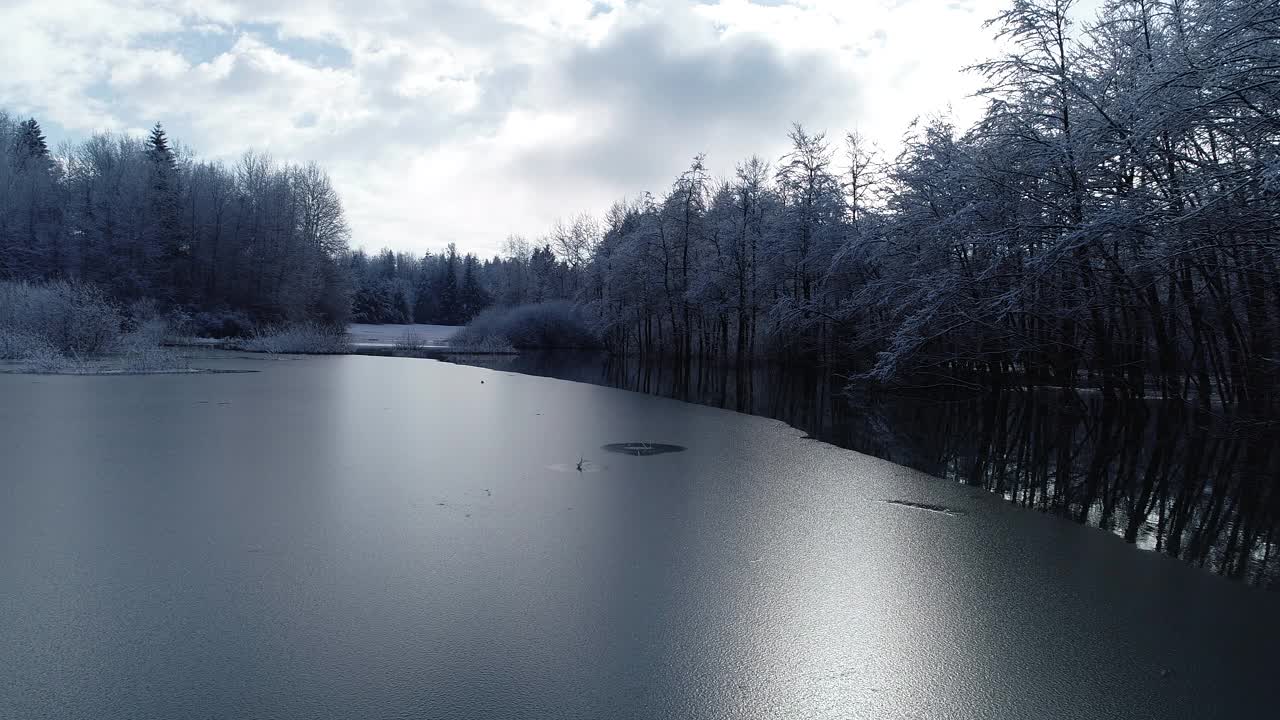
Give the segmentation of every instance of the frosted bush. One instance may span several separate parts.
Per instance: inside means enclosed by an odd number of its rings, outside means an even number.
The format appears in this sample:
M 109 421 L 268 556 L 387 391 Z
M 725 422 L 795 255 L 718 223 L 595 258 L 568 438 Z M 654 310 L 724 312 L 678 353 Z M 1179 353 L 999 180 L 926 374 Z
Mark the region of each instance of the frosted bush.
M 34 345 L 43 341 L 42 339 L 20 330 L 0 326 L 0 360 L 21 360 L 26 358 Z
M 349 346 L 342 328 L 315 323 L 300 323 L 296 324 L 270 326 L 259 330 L 250 337 L 237 345 L 240 349 L 252 352 L 314 354 L 338 354 L 348 352 Z
M 23 282 L 0 282 L 0 329 L 31 338 L 38 338 L 61 353 L 73 355 L 94 355 L 110 353 L 116 349 L 122 335 L 122 316 L 116 305 L 96 286 L 56 281 L 43 284 Z
M 599 346 L 599 339 L 591 330 L 574 305 L 566 301 L 554 301 L 504 309 L 492 308 L 481 313 L 450 340 L 450 345 L 456 347 L 478 347 L 483 345 L 497 343 L 518 348 L 593 348 Z
M 497 353 L 512 353 L 516 352 L 515 348 L 503 338 L 498 336 L 484 336 L 465 343 L 460 343 L 455 340 L 450 341 L 449 349 L 454 352 Z
M 143 343 L 130 348 L 123 357 L 123 369 L 127 372 L 153 372 L 178 369 L 184 365 L 181 357 L 175 352 L 169 349 L 152 344 Z
M 416 351 L 427 347 L 427 344 L 417 332 L 410 330 L 402 334 L 395 344 L 396 349 L 408 351 Z
M 178 368 L 182 362 L 176 354 L 159 346 L 170 330 L 170 322 L 155 302 L 141 301 L 130 304 L 127 315 L 104 293 L 95 286 L 59 281 L 40 284 L 25 282 L 0 282 L 0 359 L 18 362 L 28 370 L 47 373 L 137 372 L 152 372 Z

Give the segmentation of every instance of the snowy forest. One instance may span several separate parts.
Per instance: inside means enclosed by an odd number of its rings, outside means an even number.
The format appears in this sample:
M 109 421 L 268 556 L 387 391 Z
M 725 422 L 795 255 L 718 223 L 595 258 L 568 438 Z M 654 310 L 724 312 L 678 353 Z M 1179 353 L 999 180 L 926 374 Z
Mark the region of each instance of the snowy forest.
M 544 247 L 519 256 L 515 263 L 495 259 L 483 264 L 472 254 L 460 255 L 451 243 L 445 252 L 417 257 L 385 251 L 370 257 L 362 250 L 349 251 L 350 233 L 341 202 L 327 174 L 315 164 L 300 166 L 276 163 L 267 154 L 247 152 L 234 165 L 198 160 L 191 151 L 171 141 L 158 123 L 145 139 L 107 132 L 53 151 L 35 119 L 18 121 L 0 109 L 0 198 L 0 280 L 72 279 L 102 287 L 120 302 L 148 300 L 194 312 L 206 334 L 243 333 L 259 322 L 293 321 L 463 324 L 495 300 L 515 304 L 569 296 L 567 269 Z M 532 267 L 537 283 L 523 279 Z
M 0 170 L 0 277 L 74 278 L 103 285 L 120 298 L 148 297 L 206 311 L 242 312 L 251 318 L 461 324 L 482 310 L 568 299 L 610 352 L 744 360 L 762 355 L 829 364 L 875 381 L 1104 387 L 1108 392 L 1247 402 L 1274 394 L 1280 354 L 1280 3 L 1264 0 L 1111 0 L 1096 20 L 1073 25 L 1070 0 L 1017 0 L 989 25 L 1008 53 L 970 68 L 985 80 L 986 111 L 967 129 L 945 114 L 921 119 L 908 129 L 892 157 L 855 131 L 836 136 L 793 125 L 789 152 L 779 158 L 746 158 L 725 178 L 714 178 L 698 155 L 664 192 L 619 200 L 600 219 L 584 214 L 557 224 L 541 239 L 508 238 L 501 256 L 486 260 L 449 250 L 424 256 L 348 250 L 349 233 L 334 186 L 317 166 L 280 165 L 252 152 L 232 167 L 196 160 L 156 128 L 147 140 L 104 134 L 52 154 L 35 123 L 0 115 L 0 141 L 8 150 Z
M 145 140 L 126 135 L 100 134 L 52 153 L 36 119 L 19 122 L 0 111 L 0 142 L 6 150 L 0 171 L 0 279 L 34 280 L 67 278 L 100 286 L 123 303 L 145 299 L 169 305 L 235 313 L 245 317 L 344 322 L 348 314 L 349 283 L 341 262 L 347 251 L 349 232 L 339 199 L 327 175 L 316 165 L 279 165 L 263 154 L 248 153 L 233 167 L 195 160 L 188 151 L 172 143 L 159 123 Z
M 548 239 L 572 274 L 575 296 L 615 351 L 744 357 L 762 352 L 834 363 L 876 380 L 1101 386 L 1111 393 L 1139 395 L 1154 387 L 1165 396 L 1244 402 L 1273 394 L 1280 357 L 1280 3 L 1255 0 L 1114 0 L 1093 23 L 1072 26 L 1070 0 L 1017 0 L 989 26 L 1010 51 L 970 69 L 985 78 L 986 113 L 974 126 L 961 130 L 946 115 L 920 120 L 907 132 L 897 157 L 886 158 L 856 132 L 837 138 L 793 127 L 790 152 L 775 162 L 750 157 L 728 179 L 713 179 L 698 156 L 664 193 L 619 201 L 596 229 L 589 218 L 557 227 Z

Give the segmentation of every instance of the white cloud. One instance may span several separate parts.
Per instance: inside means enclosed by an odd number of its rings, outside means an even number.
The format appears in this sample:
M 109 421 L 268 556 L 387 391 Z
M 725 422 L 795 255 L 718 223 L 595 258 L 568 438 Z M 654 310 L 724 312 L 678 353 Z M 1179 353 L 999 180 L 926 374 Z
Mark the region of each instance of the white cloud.
M 706 151 L 713 169 L 724 173 L 751 152 L 776 159 L 792 120 L 837 134 L 853 125 L 890 146 L 912 117 L 960 102 L 977 84 L 959 69 L 993 52 L 990 33 L 980 26 L 1005 0 L 801 0 L 769 3 L 728 0 L 693 5 L 671 1 L 471 0 L 185 0 L 169 3 L 147 0 L 0 0 L 0 25 L 10 29 L 0 50 L 0 105 L 76 132 L 143 128 L 158 120 L 202 154 L 231 159 L 250 147 L 269 150 L 279 160 L 319 162 L 328 168 L 345 200 L 358 245 L 419 251 L 455 241 L 463 248 L 492 253 L 508 232 L 541 233 L 557 216 L 602 209 L 619 195 L 663 190 L 696 152 Z

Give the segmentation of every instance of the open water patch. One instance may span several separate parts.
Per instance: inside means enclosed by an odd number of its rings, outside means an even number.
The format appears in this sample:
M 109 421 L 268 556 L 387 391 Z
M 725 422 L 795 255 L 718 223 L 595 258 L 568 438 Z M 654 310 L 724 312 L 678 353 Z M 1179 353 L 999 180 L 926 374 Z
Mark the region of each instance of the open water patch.
M 615 443 L 602 446 L 603 450 L 614 453 L 643 457 L 671 453 L 684 452 L 687 448 L 679 445 L 638 442 L 630 442 L 628 443 Z

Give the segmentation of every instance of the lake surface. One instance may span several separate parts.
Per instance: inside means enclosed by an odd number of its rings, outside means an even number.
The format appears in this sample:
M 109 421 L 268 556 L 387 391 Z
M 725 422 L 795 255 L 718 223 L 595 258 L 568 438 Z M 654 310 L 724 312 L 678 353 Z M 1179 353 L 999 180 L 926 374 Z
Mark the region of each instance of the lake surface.
M 816 441 L 777 421 L 596 386 L 421 360 L 350 357 L 211 359 L 205 365 L 254 373 L 115 377 L 0 377 L 0 717 L 69 719 L 696 718 L 1223 718 L 1264 716 L 1274 710 L 1274 656 L 1280 640 L 1280 597 L 1152 553 L 1136 552 L 1111 535 L 1011 505 L 990 493 Z M 686 447 L 638 456 L 600 449 L 607 444 Z
M 764 364 L 747 369 L 694 365 L 680 370 L 673 365 L 582 353 L 536 353 L 517 356 L 453 356 L 453 362 L 628 389 L 779 419 L 820 440 L 915 468 L 934 476 L 988 489 L 1015 503 L 1110 531 L 1141 548 L 1179 558 L 1205 569 L 1267 588 L 1280 586 L 1280 457 L 1274 445 L 1280 434 L 1280 419 L 1233 417 L 1190 409 L 1178 402 L 1105 403 L 1098 393 L 1014 392 L 927 397 L 868 393 L 846 394 L 847 379 L 826 372 Z

